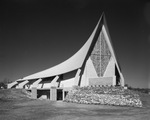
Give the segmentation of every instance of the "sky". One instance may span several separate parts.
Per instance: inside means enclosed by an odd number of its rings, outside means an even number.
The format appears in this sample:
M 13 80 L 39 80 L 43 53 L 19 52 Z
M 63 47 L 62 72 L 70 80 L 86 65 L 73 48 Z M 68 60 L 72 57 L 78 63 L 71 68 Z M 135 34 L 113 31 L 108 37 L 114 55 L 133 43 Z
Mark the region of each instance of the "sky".
M 46 69 L 58 64 L 62 62 L 70 57 L 80 49 L 87 40 L 90 35 L 95 27 L 102 13 L 104 12 L 106 17 L 107 22 L 109 31 L 115 51 L 117 59 L 120 65 L 125 79 L 125 83 L 132 87 L 145 88 L 150 88 L 150 52 L 150 2 L 143 0 L 104 0 L 81 0 L 1 0 L 0 3 L 0 81 L 7 79 L 14 81 L 29 75 Z

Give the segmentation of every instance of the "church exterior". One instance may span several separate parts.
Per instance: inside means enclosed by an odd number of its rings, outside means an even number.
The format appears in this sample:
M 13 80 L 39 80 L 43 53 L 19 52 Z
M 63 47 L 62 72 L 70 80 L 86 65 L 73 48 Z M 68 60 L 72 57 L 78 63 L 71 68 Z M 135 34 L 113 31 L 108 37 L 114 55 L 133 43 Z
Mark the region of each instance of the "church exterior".
M 120 67 L 118 64 L 111 41 L 104 15 L 102 15 L 95 28 L 93 32 L 87 41 L 82 47 L 79 51 L 78 51 L 71 57 L 65 61 L 53 67 L 37 73 L 27 76 L 22 79 L 17 80 L 14 82 L 9 84 L 7 88 L 23 88 L 28 90 L 32 92 L 33 98 L 37 98 L 43 95 L 46 95 L 46 97 L 52 100 L 55 100 L 64 99 L 65 95 L 69 89 L 70 90 L 73 86 L 85 87 L 83 86 L 115 86 L 117 85 L 124 86 L 124 78 L 121 72 Z M 60 98 L 58 98 L 58 93 Z

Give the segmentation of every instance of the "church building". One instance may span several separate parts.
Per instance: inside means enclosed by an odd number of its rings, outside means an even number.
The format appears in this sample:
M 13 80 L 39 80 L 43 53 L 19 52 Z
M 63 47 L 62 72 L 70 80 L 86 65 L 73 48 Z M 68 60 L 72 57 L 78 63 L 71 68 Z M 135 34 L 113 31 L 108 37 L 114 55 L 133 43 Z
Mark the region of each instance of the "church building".
M 21 79 L 15 81 L 15 82 L 8 84 L 8 88 L 14 88 L 21 89 L 23 88 L 32 92 L 32 97 L 35 98 L 41 98 L 39 97 L 44 96 L 48 99 L 53 100 L 63 100 L 68 91 L 73 87 L 76 86 L 82 87 L 87 86 L 124 86 L 124 79 L 113 48 L 107 26 L 104 14 L 102 14 L 94 30 L 89 38 L 85 44 L 71 57 L 65 61 L 55 66 L 39 72 L 25 77 Z

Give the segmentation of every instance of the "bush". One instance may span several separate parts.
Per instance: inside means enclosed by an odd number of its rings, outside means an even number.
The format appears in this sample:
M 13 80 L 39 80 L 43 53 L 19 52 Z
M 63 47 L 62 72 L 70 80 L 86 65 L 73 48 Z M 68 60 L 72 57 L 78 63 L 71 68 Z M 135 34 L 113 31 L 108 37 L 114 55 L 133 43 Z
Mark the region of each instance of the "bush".
M 112 87 L 104 86 L 102 87 L 75 87 L 70 91 L 69 92 L 66 97 L 64 101 L 69 102 L 81 103 L 90 104 L 96 104 L 113 105 L 127 106 L 142 107 L 142 103 L 138 94 L 137 94 L 133 91 L 126 89 L 125 89 L 122 87 L 116 87 L 110 86 Z

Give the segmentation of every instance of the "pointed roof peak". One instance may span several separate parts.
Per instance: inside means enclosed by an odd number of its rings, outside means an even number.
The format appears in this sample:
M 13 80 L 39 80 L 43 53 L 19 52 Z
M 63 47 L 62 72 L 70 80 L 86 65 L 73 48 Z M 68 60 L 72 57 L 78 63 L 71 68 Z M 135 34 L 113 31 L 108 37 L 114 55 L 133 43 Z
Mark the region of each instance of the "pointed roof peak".
M 104 17 L 105 16 L 105 12 L 103 11 L 101 16 Z
M 103 10 L 101 17 L 103 24 L 106 24 L 106 16 L 104 11 Z
M 106 13 L 102 12 L 101 16 L 100 16 L 98 24 L 99 24 L 99 26 L 105 25 L 106 23 L 105 14 Z

